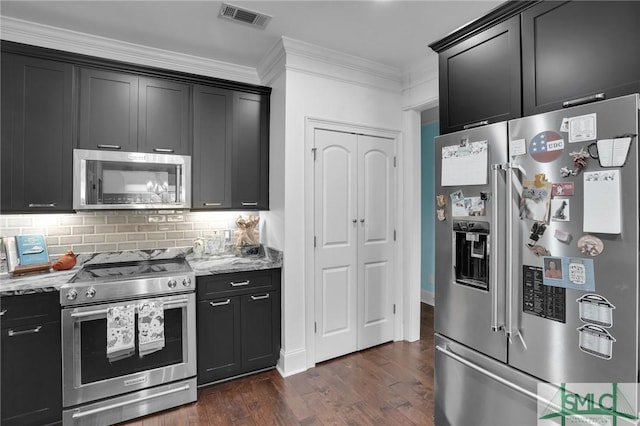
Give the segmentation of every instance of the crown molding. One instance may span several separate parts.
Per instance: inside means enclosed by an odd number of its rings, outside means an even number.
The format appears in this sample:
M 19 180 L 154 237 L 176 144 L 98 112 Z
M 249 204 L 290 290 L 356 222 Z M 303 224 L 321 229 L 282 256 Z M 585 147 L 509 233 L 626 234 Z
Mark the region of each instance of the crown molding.
M 204 58 L 190 55 L 121 41 L 17 19 L 4 16 L 0 16 L 0 38 L 4 40 L 104 58 L 177 71 L 258 85 L 261 83 L 256 70 L 253 68 Z
M 397 68 L 375 62 L 326 48 L 286 37 L 282 37 L 280 41 L 266 54 L 258 68 L 260 76 L 266 81 L 284 70 L 295 71 L 332 79 L 337 81 L 399 93 L 402 89 L 402 80 L 401 71 Z

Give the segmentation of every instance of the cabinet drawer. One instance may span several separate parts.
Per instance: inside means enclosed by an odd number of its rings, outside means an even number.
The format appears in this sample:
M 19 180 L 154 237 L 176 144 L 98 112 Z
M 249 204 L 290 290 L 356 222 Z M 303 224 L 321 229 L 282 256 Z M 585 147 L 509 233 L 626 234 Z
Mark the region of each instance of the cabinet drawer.
M 53 291 L 51 292 L 30 294 L 4 297 L 0 298 L 0 308 L 2 328 L 14 327 L 19 325 L 40 324 L 53 321 L 60 321 L 60 315 L 59 292 Z
M 274 274 L 272 270 L 265 270 L 263 271 L 256 271 L 208 276 L 198 277 L 197 288 L 199 300 L 217 298 L 223 295 L 235 295 L 259 292 L 267 292 L 274 289 Z

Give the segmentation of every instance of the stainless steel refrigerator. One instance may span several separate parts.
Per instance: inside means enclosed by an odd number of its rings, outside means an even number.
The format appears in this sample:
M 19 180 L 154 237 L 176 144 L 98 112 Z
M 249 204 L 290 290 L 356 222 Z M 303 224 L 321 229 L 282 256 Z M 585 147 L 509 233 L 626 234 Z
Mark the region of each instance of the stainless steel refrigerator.
M 437 425 L 537 425 L 544 421 L 539 405 L 550 401 L 540 396 L 539 383 L 548 383 L 579 396 L 576 412 L 587 412 L 585 384 L 638 383 L 639 350 L 638 141 L 639 95 L 631 95 L 448 134 L 436 138 L 436 154 L 435 396 L 435 420 Z M 625 391 L 624 406 L 618 403 L 618 423 L 631 417 L 628 406 L 636 407 L 638 396 Z M 567 420 L 569 413 L 552 410 L 566 408 L 566 400 L 556 400 L 547 410 L 555 421 Z

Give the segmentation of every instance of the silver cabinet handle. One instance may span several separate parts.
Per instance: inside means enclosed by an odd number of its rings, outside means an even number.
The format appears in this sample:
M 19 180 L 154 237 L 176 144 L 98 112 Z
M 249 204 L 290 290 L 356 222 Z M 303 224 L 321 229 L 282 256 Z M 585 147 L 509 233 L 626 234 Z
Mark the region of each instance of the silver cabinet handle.
M 209 302 L 212 307 L 222 306 L 230 304 L 230 299 L 225 300 L 227 301 L 219 302 Z
M 598 93 L 593 95 L 575 99 L 563 102 L 562 106 L 565 108 L 584 104 L 598 101 L 606 99 L 605 93 Z
M 468 124 L 463 126 L 464 131 L 465 130 L 490 124 L 488 120 L 483 120 L 477 122 Z
M 174 149 L 162 148 L 153 148 L 154 153 L 155 152 L 164 153 L 173 153 L 174 151 Z
M 247 281 L 239 282 L 230 282 L 231 286 L 234 287 L 245 286 L 250 284 L 250 280 L 245 280 Z
M 352 221 L 352 223 L 356 224 L 357 223 L 357 219 L 355 217 Z
M 85 411 L 79 412 L 75 412 L 72 416 L 73 419 L 79 419 L 83 417 L 89 416 L 114 409 L 142 402 L 161 397 L 188 390 L 190 389 L 190 385 L 186 384 L 185 385 L 177 388 L 168 390 L 154 394 L 128 400 L 123 401 L 106 406 L 101 407 Z
M 244 206 L 257 206 L 258 204 L 258 202 L 241 202 L 241 205 Z
M 37 333 L 41 330 L 42 326 L 38 326 L 34 328 L 26 330 L 16 331 L 9 329 L 7 333 L 9 337 L 19 336 L 20 335 L 33 334 Z
M 267 293 L 267 294 L 259 296 L 257 296 L 251 295 L 251 300 L 259 300 L 268 299 L 269 297 L 269 293 Z
M 9 310 L 5 309 L 2 309 L 4 310 L 0 311 L 0 316 L 4 316 L 7 312 Z
M 222 203 L 218 202 L 207 202 L 203 203 L 203 206 L 222 206 Z
M 56 203 L 29 203 L 28 206 L 30 208 L 45 208 L 56 207 Z
M 359 220 L 361 221 L 359 222 L 364 223 L 365 221 L 365 219 L 363 218 Z
M 96 146 L 100 149 L 121 149 L 121 146 L 119 145 L 100 144 L 99 144 Z

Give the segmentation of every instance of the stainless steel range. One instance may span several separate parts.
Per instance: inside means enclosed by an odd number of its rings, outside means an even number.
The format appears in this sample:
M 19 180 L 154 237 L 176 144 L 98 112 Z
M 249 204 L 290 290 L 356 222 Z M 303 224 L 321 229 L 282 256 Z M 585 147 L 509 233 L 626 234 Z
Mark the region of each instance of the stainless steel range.
M 167 259 L 85 265 L 60 291 L 62 310 L 63 402 L 63 425 L 108 425 L 191 402 L 196 400 L 196 377 L 195 275 L 185 258 Z

